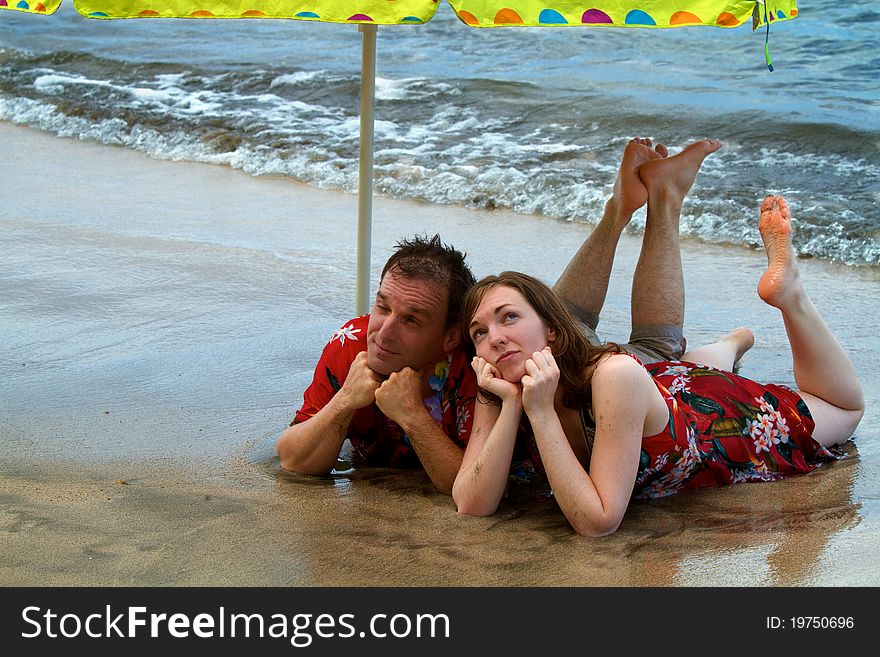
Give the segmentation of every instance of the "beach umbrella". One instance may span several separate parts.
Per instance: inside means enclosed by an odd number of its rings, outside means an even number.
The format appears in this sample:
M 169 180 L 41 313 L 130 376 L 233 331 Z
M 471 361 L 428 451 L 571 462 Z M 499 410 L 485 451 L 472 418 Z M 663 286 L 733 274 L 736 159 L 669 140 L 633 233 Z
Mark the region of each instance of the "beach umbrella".
M 370 308 L 369 291 L 371 236 L 375 83 L 377 27 L 381 25 L 415 25 L 428 22 L 438 10 L 440 0 L 73 0 L 76 11 L 85 17 L 97 19 L 149 18 L 230 19 L 288 19 L 358 25 L 362 36 L 357 253 L 356 274 L 356 313 L 363 314 Z M 694 26 L 736 27 L 748 23 L 755 29 L 798 16 L 796 0 L 447 0 L 462 24 L 475 28 L 516 27 L 668 28 Z M 0 0 L 0 9 L 39 14 L 53 14 L 63 0 Z M 770 59 L 765 40 L 765 55 L 771 71 Z

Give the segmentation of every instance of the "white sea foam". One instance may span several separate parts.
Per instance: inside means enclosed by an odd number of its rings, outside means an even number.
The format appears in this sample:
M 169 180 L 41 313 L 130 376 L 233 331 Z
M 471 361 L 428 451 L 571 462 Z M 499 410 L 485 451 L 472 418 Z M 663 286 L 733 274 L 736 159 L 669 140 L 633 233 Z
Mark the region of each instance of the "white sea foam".
M 784 149 L 764 147 L 755 163 L 767 166 L 783 166 L 801 168 L 809 168 L 821 171 L 830 169 L 839 174 L 846 175 L 855 174 L 876 176 L 880 175 L 880 166 L 864 158 L 844 157 L 838 154 L 793 152 Z
M 460 92 L 450 85 L 421 78 L 413 78 L 391 79 L 376 76 L 376 82 L 375 96 L 377 101 L 422 100 L 442 94 L 456 95 Z
M 423 81 L 419 79 L 408 79 L 394 80 L 383 78 L 377 76 L 375 82 L 376 87 L 375 94 L 377 100 L 404 100 L 407 96 L 407 91 L 411 83 Z
M 81 76 L 53 73 L 48 73 L 39 76 L 34 79 L 33 85 L 36 90 L 46 93 L 55 94 L 62 92 L 66 85 L 75 85 L 113 88 L 115 86 L 105 81 L 89 79 Z
M 323 70 L 317 70 L 315 71 L 300 71 L 293 73 L 280 75 L 274 78 L 270 84 L 270 87 L 282 86 L 286 85 L 291 86 L 298 86 L 318 80 L 326 82 L 329 76 L 327 71 Z

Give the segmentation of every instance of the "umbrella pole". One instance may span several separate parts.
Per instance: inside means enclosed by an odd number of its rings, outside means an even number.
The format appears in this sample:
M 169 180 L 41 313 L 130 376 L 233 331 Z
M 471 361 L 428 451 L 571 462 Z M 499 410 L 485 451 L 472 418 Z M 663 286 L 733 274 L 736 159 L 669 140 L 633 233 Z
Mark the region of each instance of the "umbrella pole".
M 360 112 L 360 138 L 359 171 L 357 258 L 356 315 L 366 314 L 370 306 L 370 269 L 371 249 L 374 118 L 377 25 L 373 24 L 361 24 L 358 29 L 362 34 L 362 70 Z

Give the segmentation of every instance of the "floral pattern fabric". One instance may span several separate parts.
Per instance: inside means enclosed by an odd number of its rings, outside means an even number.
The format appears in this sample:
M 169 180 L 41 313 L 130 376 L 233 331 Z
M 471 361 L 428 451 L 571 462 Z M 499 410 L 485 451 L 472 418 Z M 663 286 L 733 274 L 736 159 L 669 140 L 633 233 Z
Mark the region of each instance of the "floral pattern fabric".
M 643 438 L 641 456 L 633 497 L 638 499 L 666 497 L 684 490 L 752 481 L 772 481 L 786 476 L 811 472 L 822 462 L 840 457 L 842 450 L 827 450 L 812 438 L 814 423 L 807 406 L 794 390 L 782 385 L 761 384 L 729 372 L 688 362 L 669 361 L 653 363 L 646 366 L 668 406 L 670 417 L 668 427 L 659 434 Z
M 473 421 L 473 406 L 477 391 L 475 375 L 463 350 L 457 349 L 436 365 L 429 382 L 432 393 L 423 402 L 430 415 L 457 446 L 464 447 L 470 435 Z M 324 349 L 315 370 L 313 381 L 304 393 L 302 406 L 296 413 L 291 425 L 306 421 L 320 411 L 344 384 L 351 366 L 358 353 L 367 350 L 366 337 L 369 315 L 363 315 L 348 322 L 335 332 Z M 419 467 L 420 463 L 409 438 L 400 426 L 383 415 L 376 404 L 357 410 L 350 424 L 347 437 L 351 443 L 356 461 L 365 465 L 399 467 Z

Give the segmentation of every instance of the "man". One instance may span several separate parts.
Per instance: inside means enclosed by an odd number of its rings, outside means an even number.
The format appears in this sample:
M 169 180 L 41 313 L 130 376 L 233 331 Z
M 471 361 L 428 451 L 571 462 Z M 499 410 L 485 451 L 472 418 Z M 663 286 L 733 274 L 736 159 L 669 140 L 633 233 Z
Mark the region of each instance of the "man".
M 620 236 L 636 210 L 648 204 L 643 243 L 633 277 L 631 293 L 631 332 L 629 343 L 621 345 L 626 351 L 635 355 L 644 363 L 679 359 L 685 351 L 686 343 L 683 334 L 685 295 L 679 238 L 679 225 L 682 203 L 693 184 L 705 158 L 720 148 L 722 143 L 714 140 L 700 140 L 689 145 L 673 157 L 668 157 L 667 149 L 660 143 L 654 148 L 650 139 L 636 138 L 627 143 L 612 194 L 605 207 L 602 219 L 575 255 L 554 286 L 555 291 L 568 302 L 575 316 L 584 324 L 586 333 L 595 344 L 600 344 L 595 332 L 606 294 L 615 252 Z M 653 202 L 648 205 L 649 190 Z
M 371 465 L 404 466 L 421 464 L 438 490 L 450 494 L 472 428 L 476 378 L 462 349 L 458 324 L 462 296 L 474 280 L 461 253 L 441 243 L 437 234 L 433 238 L 402 241 L 384 267 L 372 314 L 354 319 L 336 332 L 325 348 L 301 408 L 275 444 L 283 468 L 308 474 L 325 474 L 333 468 L 345 438 L 350 438 L 356 457 Z M 646 363 L 679 358 L 683 352 L 684 291 L 678 234 L 681 203 L 693 183 L 704 158 L 721 146 L 707 139 L 691 145 L 671 159 L 662 144 L 654 148 L 648 139 L 633 139 L 626 147 L 613 191 L 600 221 L 562 274 L 554 289 L 568 302 L 591 339 L 598 343 L 595 331 L 607 289 L 618 240 L 634 212 L 647 203 L 649 186 L 659 188 L 653 196 L 657 202 L 649 210 L 641 254 L 634 274 L 632 296 L 632 334 L 625 348 Z
M 401 241 L 384 267 L 372 312 L 347 323 L 334 334 L 320 358 L 312 384 L 305 392 L 303 406 L 275 444 L 283 468 L 308 474 L 325 474 L 333 468 L 345 438 L 349 437 L 356 457 L 365 464 L 403 467 L 421 464 L 436 487 L 448 495 L 460 464 L 473 416 L 472 407 L 476 392 L 475 376 L 461 347 L 458 324 L 462 295 L 475 281 L 462 253 L 444 244 L 437 236 Z

